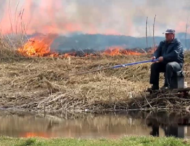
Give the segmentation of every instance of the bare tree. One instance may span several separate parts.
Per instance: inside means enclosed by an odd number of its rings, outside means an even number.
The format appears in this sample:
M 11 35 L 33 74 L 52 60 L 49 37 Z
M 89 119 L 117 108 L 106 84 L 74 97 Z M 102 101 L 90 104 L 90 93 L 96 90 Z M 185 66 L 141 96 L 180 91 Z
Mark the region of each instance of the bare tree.
M 147 16 L 146 23 L 146 45 L 148 49 L 148 18 Z
M 187 20 L 186 26 L 185 39 L 185 45 L 187 48 L 187 37 L 188 25 L 188 18 Z
M 10 0 L 9 1 L 9 19 L 11 26 L 11 32 L 14 33 L 13 25 L 11 15 L 12 15 L 11 8 L 11 4 Z
M 156 18 L 156 14 L 154 18 L 153 29 L 153 41 L 154 49 L 156 47 L 155 36 L 155 26 Z

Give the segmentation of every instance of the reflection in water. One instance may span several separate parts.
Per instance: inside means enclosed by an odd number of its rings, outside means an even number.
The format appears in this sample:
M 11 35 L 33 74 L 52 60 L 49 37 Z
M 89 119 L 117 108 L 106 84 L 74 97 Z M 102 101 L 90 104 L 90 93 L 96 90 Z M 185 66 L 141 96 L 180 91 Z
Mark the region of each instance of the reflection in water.
M 95 115 L 90 114 L 79 116 L 76 118 L 70 118 L 66 119 L 57 117 L 49 116 L 44 117 L 35 115 L 27 114 L 12 114 L 0 112 L 0 122 L 1 120 L 0 129 L 0 135 L 6 136 L 17 137 L 37 137 L 52 138 L 56 137 L 73 138 L 119 138 L 125 136 L 147 136 L 151 135 L 156 136 L 172 136 L 184 138 L 190 138 L 190 130 L 187 125 L 190 125 L 190 121 L 188 116 L 177 115 L 172 113 L 171 114 L 165 113 L 139 113 L 135 112 L 126 114 L 126 113 Z
M 51 138 L 51 136 L 50 136 L 45 133 L 38 133 L 32 132 L 34 133 L 30 132 L 28 133 L 26 133 L 21 136 L 22 137 L 28 138 L 35 137 L 40 137 L 47 138 Z
M 185 138 L 186 135 L 189 139 L 190 134 L 190 130 L 188 126 L 190 125 L 190 117 L 188 116 L 179 116 L 171 114 L 172 115 L 168 115 L 165 113 L 159 114 L 161 113 L 154 113 L 154 115 L 150 116 L 147 121 L 147 126 L 151 127 L 152 129 L 153 130 L 149 133 L 153 136 L 160 136 L 159 131 L 160 133 L 160 127 L 164 132 L 165 136 L 171 137 Z

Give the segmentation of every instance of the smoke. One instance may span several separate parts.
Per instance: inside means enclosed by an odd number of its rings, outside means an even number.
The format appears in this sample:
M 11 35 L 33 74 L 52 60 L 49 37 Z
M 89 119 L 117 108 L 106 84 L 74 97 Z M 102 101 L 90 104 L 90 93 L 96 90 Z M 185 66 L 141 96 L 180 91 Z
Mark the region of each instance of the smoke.
M 132 0 L 134 1 L 128 0 L 71 0 L 73 1 L 65 0 L 4 0 L 0 0 L 0 27 L 1 31 L 5 34 L 13 32 L 25 32 L 29 34 L 38 33 L 48 33 L 65 34 L 75 32 L 81 32 L 91 34 L 98 34 L 96 33 L 106 34 L 138 36 L 140 37 L 145 35 L 145 29 L 146 17 L 149 17 L 149 25 L 148 27 L 149 33 L 147 34 L 152 35 L 152 27 L 154 16 L 157 15 L 156 23 L 156 27 L 155 34 L 160 36 L 165 29 L 170 28 L 174 28 L 178 32 L 185 32 L 189 11 L 190 13 L 190 5 L 189 0 Z M 188 30 L 190 33 L 190 28 Z M 190 17 L 189 20 L 190 23 Z

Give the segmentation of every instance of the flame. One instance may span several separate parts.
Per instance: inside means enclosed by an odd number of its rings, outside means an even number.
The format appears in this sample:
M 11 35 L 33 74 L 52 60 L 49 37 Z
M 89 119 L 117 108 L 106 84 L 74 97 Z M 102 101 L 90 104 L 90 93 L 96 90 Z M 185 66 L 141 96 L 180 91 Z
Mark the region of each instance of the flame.
M 45 138 L 49 138 L 51 136 L 45 133 L 39 133 L 27 132 L 29 133 L 25 133 L 22 137 L 27 138 L 40 137 Z
M 70 53 L 66 53 L 62 55 L 63 57 L 67 58 L 72 56 L 76 56 L 76 52 L 72 52 Z
M 111 47 L 104 51 L 103 54 L 106 55 L 114 56 L 121 55 L 142 55 L 142 53 L 129 50 L 127 50 L 119 46 L 114 46 L 116 47 Z
M 51 51 L 51 45 L 55 38 L 55 35 L 45 35 L 47 36 L 43 36 L 35 37 L 31 39 L 27 42 L 24 45 L 24 46 L 18 49 L 18 52 L 22 55 L 30 57 L 42 57 L 46 56 L 51 57 L 62 57 L 64 58 L 73 57 L 71 56 L 76 57 L 77 55 L 77 53 L 75 52 L 71 52 L 59 55 L 58 53 L 55 53 Z M 106 55 L 110 56 L 125 55 L 142 55 L 142 53 L 129 50 L 127 50 L 122 47 L 118 46 L 113 46 L 115 47 L 110 47 L 98 55 Z M 87 53 L 86 53 L 82 56 L 84 57 L 93 56 L 97 56 L 97 54 Z
M 32 38 L 25 43 L 23 47 L 20 48 L 19 47 L 17 51 L 22 55 L 29 57 L 46 57 L 44 56 L 53 57 L 63 57 L 65 58 L 73 56 L 77 56 L 76 52 L 65 53 L 65 54 L 60 55 L 57 53 L 52 52 L 51 49 L 51 45 L 53 42 L 55 38 L 55 35 L 48 35 L 44 36 L 40 36 Z
M 31 39 L 27 42 L 26 43 L 23 47 L 19 48 L 18 51 L 19 53 L 25 56 L 33 57 L 38 56 L 36 57 L 41 57 L 49 55 L 53 57 L 57 56 L 59 54 L 55 53 L 51 53 L 51 51 L 50 47 L 52 43 L 55 38 L 55 35 L 46 35 L 48 36 L 44 36 L 36 37 Z

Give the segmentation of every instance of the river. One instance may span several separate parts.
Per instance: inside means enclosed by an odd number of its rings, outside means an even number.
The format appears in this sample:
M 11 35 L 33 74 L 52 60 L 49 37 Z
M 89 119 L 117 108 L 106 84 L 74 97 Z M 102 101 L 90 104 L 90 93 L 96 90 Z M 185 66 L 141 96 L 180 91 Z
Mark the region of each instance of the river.
M 115 139 L 120 138 L 126 136 L 157 136 L 162 137 L 169 136 L 173 136 L 181 138 L 190 138 L 190 115 L 179 114 L 175 113 L 161 112 L 158 113 L 154 112 L 141 112 L 115 113 L 93 114 L 67 114 L 69 113 L 54 116 L 50 115 L 44 115 L 27 113 L 21 112 L 14 112 L 0 111 L 0 122 L 1 120 L 0 129 L 0 136 L 17 137 L 32 137 L 55 138 L 83 138 L 87 139 L 108 138 Z

